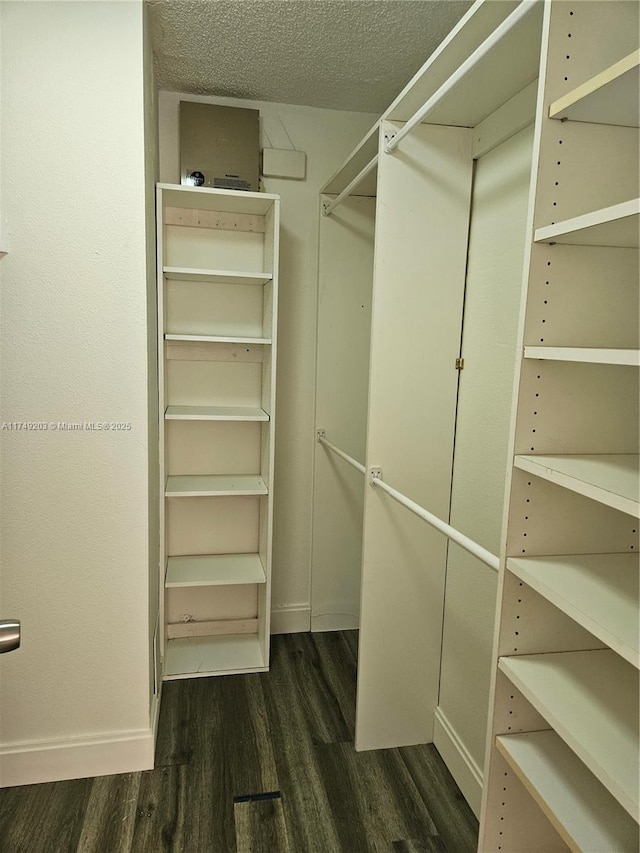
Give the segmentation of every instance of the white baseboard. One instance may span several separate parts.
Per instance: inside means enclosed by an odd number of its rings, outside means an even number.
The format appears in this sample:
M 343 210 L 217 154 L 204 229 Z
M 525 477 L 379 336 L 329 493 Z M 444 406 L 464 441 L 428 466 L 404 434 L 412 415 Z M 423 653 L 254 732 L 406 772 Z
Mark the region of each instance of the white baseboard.
M 483 772 L 474 759 L 440 707 L 435 711 L 434 726 L 434 744 L 474 813 L 479 818 L 482 795 Z
M 310 605 L 284 605 L 271 610 L 271 622 L 270 633 L 275 634 L 309 632 L 310 628 Z
M 345 613 L 338 613 L 336 614 L 324 614 L 315 616 L 311 615 L 311 632 L 318 632 L 359 629 L 359 620 L 357 615 L 352 615 Z
M 79 778 L 126 773 L 152 769 L 154 764 L 154 738 L 151 729 L 96 735 L 88 738 L 22 743 L 0 748 L 0 788 Z

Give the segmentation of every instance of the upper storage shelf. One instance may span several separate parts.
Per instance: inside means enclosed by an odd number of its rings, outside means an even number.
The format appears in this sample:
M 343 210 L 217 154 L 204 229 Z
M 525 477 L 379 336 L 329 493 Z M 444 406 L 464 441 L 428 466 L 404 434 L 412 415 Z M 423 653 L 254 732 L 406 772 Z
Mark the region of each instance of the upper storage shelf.
M 543 3 L 532 0 L 528 4 L 530 11 L 502 38 L 496 41 L 486 53 L 473 65 L 473 72 L 465 75 L 424 118 L 424 123 L 470 127 L 474 127 L 538 78 L 542 31 Z M 502 0 L 502 2 L 475 3 L 420 69 L 338 170 L 324 185 L 322 193 L 340 194 L 377 155 L 379 127 L 383 120 L 407 122 L 427 103 L 468 59 L 488 40 L 492 40 L 496 31 L 521 4 L 515 0 Z M 377 171 L 375 167 L 352 191 L 352 195 L 372 196 L 376 194 Z
M 378 151 L 378 132 L 380 122 L 377 122 L 337 171 L 327 182 L 322 189 L 323 194 L 340 194 L 376 156 Z M 351 195 L 372 197 L 376 195 L 377 187 L 377 169 L 373 169 L 352 191 Z
M 640 127 L 640 50 L 636 50 L 551 104 L 549 113 L 551 118 L 632 127 Z
M 474 127 L 538 77 L 541 42 L 543 7 L 541 3 L 530 3 L 531 11 L 475 64 L 473 70 L 458 83 L 425 119 L 427 123 L 459 126 Z M 421 108 L 473 53 L 503 22 L 520 4 L 516 2 L 500 2 L 475 5 L 422 67 L 383 115 L 383 119 L 406 122 Z
M 540 243 L 551 243 L 628 248 L 638 248 L 639 241 L 640 197 L 611 206 L 587 213 L 577 217 L 537 229 L 535 233 L 535 242 Z
M 211 189 L 203 187 L 198 188 L 194 192 L 194 187 L 159 183 L 157 187 L 163 191 L 163 202 L 166 207 L 172 207 L 193 210 L 214 211 L 224 213 L 241 214 L 266 215 L 279 197 L 273 194 Z

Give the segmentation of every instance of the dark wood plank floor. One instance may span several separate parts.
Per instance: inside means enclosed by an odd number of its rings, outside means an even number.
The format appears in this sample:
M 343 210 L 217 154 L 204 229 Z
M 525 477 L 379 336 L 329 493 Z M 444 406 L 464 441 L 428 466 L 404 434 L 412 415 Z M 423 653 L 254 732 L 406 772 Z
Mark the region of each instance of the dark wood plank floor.
M 177 681 L 164 684 L 155 769 L 145 772 L 0 790 L 0 852 L 7 853 L 263 853 L 471 853 L 476 850 L 478 826 L 476 820 L 432 745 L 358 753 L 353 748 L 355 717 L 356 631 L 275 636 L 270 673 Z

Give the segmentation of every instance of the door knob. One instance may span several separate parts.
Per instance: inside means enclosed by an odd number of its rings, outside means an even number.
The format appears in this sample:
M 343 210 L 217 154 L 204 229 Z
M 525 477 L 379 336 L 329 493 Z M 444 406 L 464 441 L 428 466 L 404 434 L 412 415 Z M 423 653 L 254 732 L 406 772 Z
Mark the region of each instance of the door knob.
M 21 628 L 20 621 L 12 619 L 7 620 L 0 620 L 0 655 L 18 649 L 21 641 Z

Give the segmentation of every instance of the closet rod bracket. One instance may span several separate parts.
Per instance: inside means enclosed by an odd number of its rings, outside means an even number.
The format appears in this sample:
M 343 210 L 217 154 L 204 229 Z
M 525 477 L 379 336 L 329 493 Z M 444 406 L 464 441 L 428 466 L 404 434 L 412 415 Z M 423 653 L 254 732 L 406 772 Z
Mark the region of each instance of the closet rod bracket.
M 369 467 L 369 481 L 370 485 L 374 486 L 374 480 L 383 480 L 382 467 Z
M 326 438 L 326 430 L 324 429 L 317 429 L 316 432 L 316 441 L 320 442 L 321 440 Z

